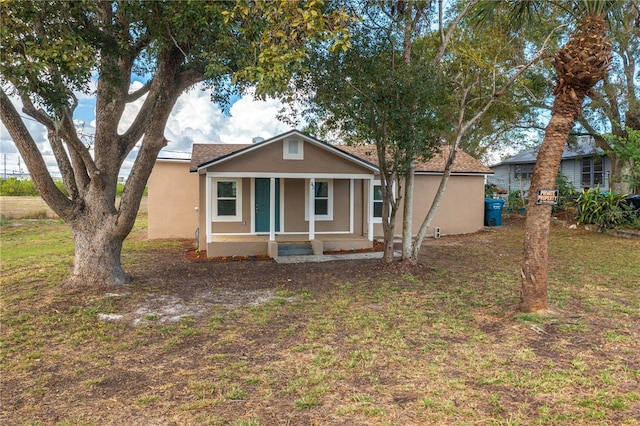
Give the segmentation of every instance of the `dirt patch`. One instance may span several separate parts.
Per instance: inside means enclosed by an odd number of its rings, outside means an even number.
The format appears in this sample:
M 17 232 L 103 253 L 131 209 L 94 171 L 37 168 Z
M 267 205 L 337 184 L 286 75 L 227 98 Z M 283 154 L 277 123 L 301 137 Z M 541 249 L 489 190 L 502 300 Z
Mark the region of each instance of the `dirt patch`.
M 106 314 L 101 313 L 96 316 L 98 320 L 104 322 L 115 322 L 126 323 L 134 327 L 152 324 L 177 323 L 184 318 L 199 318 L 210 312 L 211 307 L 215 305 L 231 308 L 235 308 L 243 306 L 254 306 L 274 300 L 277 296 L 275 289 L 256 289 L 244 291 L 212 290 L 204 290 L 197 294 L 191 293 L 186 299 L 175 295 L 168 295 L 149 293 L 142 299 L 139 305 L 131 307 L 128 311 L 122 311 L 118 313 Z M 114 298 L 127 297 L 128 293 L 122 294 L 107 294 L 106 297 Z

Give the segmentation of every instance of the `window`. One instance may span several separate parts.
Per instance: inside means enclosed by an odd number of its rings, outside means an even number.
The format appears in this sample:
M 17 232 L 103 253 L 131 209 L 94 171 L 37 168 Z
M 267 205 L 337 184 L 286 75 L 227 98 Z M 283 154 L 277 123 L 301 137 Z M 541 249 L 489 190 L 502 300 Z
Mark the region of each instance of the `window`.
M 304 156 L 303 155 L 303 141 L 296 139 L 287 139 L 283 141 L 283 159 L 294 160 L 303 160 Z
M 592 158 L 590 157 L 582 159 L 582 177 L 581 181 L 583 188 L 588 188 L 603 184 L 604 169 L 603 165 L 603 161 L 601 157 L 597 156 Z
M 593 184 L 594 186 L 603 184 L 603 163 L 602 158 L 598 156 L 593 158 Z
M 309 193 L 313 194 L 314 200 L 315 220 L 320 221 L 328 221 L 333 220 L 333 180 L 316 180 L 313 188 L 311 188 L 308 179 L 307 182 L 309 189 L 305 194 L 305 220 L 308 220 L 309 216 L 308 208 L 309 204 L 309 198 L 308 200 Z
M 241 210 L 241 180 L 237 179 L 228 179 L 226 180 L 214 180 L 213 219 L 217 221 L 240 221 L 242 217 Z
M 533 172 L 534 165 L 532 164 L 523 164 L 521 165 L 516 165 L 515 168 L 515 178 L 518 180 L 522 179 L 523 180 L 530 180 Z
M 324 216 L 328 215 L 329 197 L 329 192 L 328 188 L 329 184 L 327 181 L 316 181 L 314 190 L 315 194 L 314 196 L 315 200 L 315 214 L 317 215 Z
M 374 182 L 373 189 L 373 217 L 375 222 L 381 222 L 382 214 L 382 209 L 383 205 L 382 200 L 382 193 L 381 184 L 378 182 Z

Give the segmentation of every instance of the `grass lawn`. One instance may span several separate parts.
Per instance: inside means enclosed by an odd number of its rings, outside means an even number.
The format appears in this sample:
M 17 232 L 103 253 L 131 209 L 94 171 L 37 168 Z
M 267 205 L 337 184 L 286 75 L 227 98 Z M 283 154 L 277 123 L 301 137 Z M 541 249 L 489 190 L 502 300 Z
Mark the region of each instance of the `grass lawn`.
M 67 226 L 56 220 L 13 221 L 1 224 L 0 424 L 13 425 L 218 425 L 244 426 L 297 425 L 640 425 L 640 241 L 557 227 L 552 229 L 550 251 L 550 302 L 558 314 L 544 319 L 513 313 L 518 297 L 523 236 L 522 221 L 474 234 L 426 241 L 419 268 L 382 267 L 375 260 L 330 262 L 324 264 L 278 265 L 270 260 L 199 262 L 186 257 L 191 241 L 146 241 L 146 217 L 142 215 L 124 247 L 123 262 L 134 283 L 107 293 L 88 289 L 65 292 L 60 286 L 73 262 L 73 245 Z

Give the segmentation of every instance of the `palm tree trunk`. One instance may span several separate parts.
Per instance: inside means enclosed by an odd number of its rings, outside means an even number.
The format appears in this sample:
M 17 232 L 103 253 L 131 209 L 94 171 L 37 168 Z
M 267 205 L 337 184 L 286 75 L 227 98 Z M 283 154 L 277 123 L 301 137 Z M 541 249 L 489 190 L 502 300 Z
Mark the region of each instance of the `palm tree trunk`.
M 557 97 L 554 104 L 554 111 L 562 111 L 562 113 L 554 113 L 546 130 L 544 139 L 537 158 L 533 173 L 530 187 L 525 228 L 524 253 L 524 259 L 521 272 L 522 276 L 522 283 L 519 310 L 525 312 L 545 311 L 548 307 L 547 289 L 548 273 L 548 246 L 551 212 L 552 206 L 536 204 L 536 193 L 538 189 L 555 188 L 555 182 L 561 159 L 569 133 L 581 108 L 582 99 L 574 102 L 570 99 Z

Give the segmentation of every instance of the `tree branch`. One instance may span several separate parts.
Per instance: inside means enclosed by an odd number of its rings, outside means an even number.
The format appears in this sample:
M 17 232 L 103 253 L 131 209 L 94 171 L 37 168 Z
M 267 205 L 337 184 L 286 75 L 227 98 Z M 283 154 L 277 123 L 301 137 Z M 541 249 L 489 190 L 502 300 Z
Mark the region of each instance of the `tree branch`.
M 466 15 L 472 9 L 478 4 L 478 0 L 474 0 L 469 2 L 465 8 L 454 20 L 450 25 L 446 32 L 443 32 L 443 27 L 441 27 L 441 43 L 437 53 L 432 61 L 434 65 L 438 65 L 441 61 L 444 54 L 452 37 L 460 22 Z M 442 25 L 442 22 L 439 23 Z
M 71 113 L 67 108 L 63 111 L 61 120 L 57 121 L 50 117 L 44 110 L 36 108 L 28 96 L 22 95 L 23 111 L 28 115 L 46 127 L 48 131 L 48 135 L 54 139 L 50 141 L 55 157 L 65 180 L 65 185 L 69 185 L 66 180 L 71 178 L 69 174 L 66 179 L 64 177 L 65 169 L 73 164 L 75 184 L 73 185 L 76 189 L 84 187 L 87 183 L 87 169 L 95 171 L 96 167 L 90 154 L 77 135 L 76 130 L 71 118 Z M 77 155 L 71 155 L 71 165 L 63 147 L 54 146 L 59 140 L 61 134 L 71 153 L 77 153 Z M 71 186 L 66 187 L 71 191 Z
M 64 184 L 68 191 L 69 195 L 72 200 L 79 198 L 79 193 L 74 174 L 73 168 L 66 151 L 65 150 L 60 137 L 59 132 L 50 130 L 48 132 L 48 139 L 62 177 Z
M 38 188 L 42 197 L 61 218 L 69 218 L 72 212 L 73 204 L 56 186 L 48 171 L 42 156 L 34 140 L 28 131 L 15 107 L 2 88 L 0 88 L 0 119 L 6 127 L 9 133 L 17 147 L 28 168 L 32 178 Z
M 49 131 L 56 130 L 56 126 L 54 120 L 42 109 L 37 109 L 31 100 L 27 95 L 21 94 L 20 96 L 23 106 L 22 111 L 47 128 Z
M 153 81 L 153 79 L 146 83 L 139 89 L 135 91 L 128 94 L 125 99 L 125 102 L 128 103 L 134 102 L 149 92 L 151 86 Z

